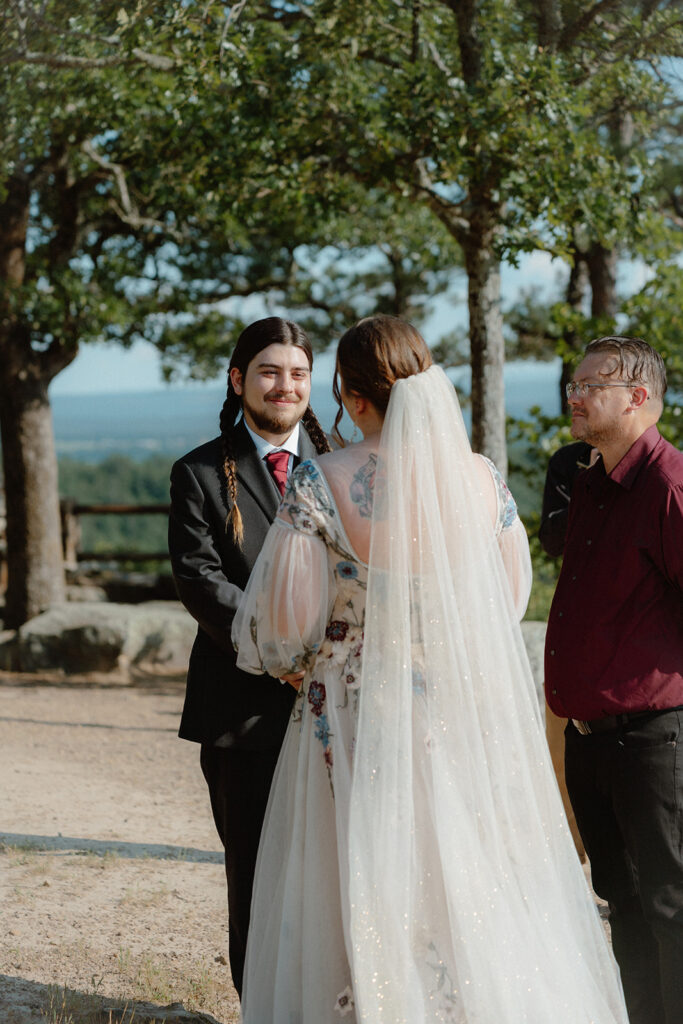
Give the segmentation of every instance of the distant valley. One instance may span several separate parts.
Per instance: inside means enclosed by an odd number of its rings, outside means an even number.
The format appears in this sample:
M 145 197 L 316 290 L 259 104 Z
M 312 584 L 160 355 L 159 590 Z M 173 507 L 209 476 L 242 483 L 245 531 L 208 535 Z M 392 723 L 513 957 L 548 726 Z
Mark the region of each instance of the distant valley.
M 98 462 L 115 453 L 139 460 L 155 454 L 177 456 L 218 434 L 218 417 L 225 395 L 222 388 L 175 387 L 151 392 L 96 394 L 97 383 L 93 382 L 93 394 L 74 396 L 56 395 L 52 400 L 58 457 L 66 456 L 86 462 Z M 545 413 L 555 416 L 559 411 L 557 388 L 559 369 L 556 363 L 510 363 L 506 368 L 506 401 L 508 414 L 518 417 L 525 415 L 531 405 L 540 405 Z M 331 368 L 323 366 L 313 375 L 312 404 L 325 430 L 331 428 L 337 410 L 331 391 Z M 463 368 L 449 372 L 462 396 L 469 392 L 469 372 Z M 469 423 L 469 412 L 464 408 L 465 420 Z

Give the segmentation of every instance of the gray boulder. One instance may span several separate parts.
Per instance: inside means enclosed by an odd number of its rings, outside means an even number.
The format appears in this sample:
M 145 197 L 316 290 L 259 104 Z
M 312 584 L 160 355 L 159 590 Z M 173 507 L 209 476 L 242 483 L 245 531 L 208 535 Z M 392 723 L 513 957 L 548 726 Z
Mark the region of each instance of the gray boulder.
M 114 673 L 125 676 L 136 672 L 169 673 L 175 674 L 185 671 L 197 626 L 179 602 L 159 601 L 133 605 L 98 602 L 66 603 L 54 606 L 20 627 L 15 638 L 13 656 L 14 667 L 22 671 L 61 670 L 68 673 Z
M 103 587 L 90 584 L 67 584 L 66 591 L 66 595 L 67 601 L 80 603 L 87 602 L 107 602 L 107 594 Z
M 152 601 L 134 605 L 96 601 L 59 604 L 23 625 L 16 633 L 9 631 L 0 634 L 0 669 L 33 672 L 48 670 L 61 670 L 67 673 L 110 673 L 132 678 L 137 674 L 177 674 L 185 671 L 196 632 L 196 624 L 180 603 L 175 601 Z M 545 705 L 543 689 L 544 650 L 546 622 L 526 621 L 520 625 L 542 709 Z
M 105 999 L 102 1004 L 102 1020 L 107 1015 L 106 1020 L 112 1024 L 162 1024 L 219 1024 L 215 1017 L 203 1012 L 186 1010 L 182 1003 L 173 1003 L 163 1007 L 145 1002 L 139 1002 L 131 1005 L 127 1003 L 123 1006 L 119 1003 L 114 1003 Z

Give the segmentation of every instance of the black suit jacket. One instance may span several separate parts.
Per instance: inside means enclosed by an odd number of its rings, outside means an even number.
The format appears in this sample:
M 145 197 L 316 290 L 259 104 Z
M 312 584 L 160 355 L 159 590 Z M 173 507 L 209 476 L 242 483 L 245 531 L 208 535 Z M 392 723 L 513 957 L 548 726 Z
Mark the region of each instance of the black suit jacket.
M 569 506 L 573 485 L 579 471 L 589 465 L 593 446 L 585 442 L 579 441 L 564 446 L 557 450 L 549 460 L 544 488 L 539 537 L 542 546 L 546 553 L 554 557 L 560 556 L 563 552 L 568 522 Z
M 231 641 L 232 621 L 250 574 L 280 502 L 280 494 L 264 462 L 260 458 L 242 422 L 235 430 L 233 449 L 235 455 L 238 487 L 237 502 L 244 522 L 244 544 L 240 550 L 225 525 L 230 505 L 222 467 L 223 459 L 220 437 L 206 443 L 175 462 L 171 472 L 171 509 L 169 523 L 169 548 L 174 578 L 181 601 L 199 624 L 190 659 L 186 695 L 179 732 L 183 739 L 212 744 L 221 736 L 221 745 L 254 750 L 277 747 L 282 740 L 296 691 L 267 675 L 259 676 L 239 671 Z M 300 459 L 315 456 L 315 449 L 304 429 L 300 427 Z

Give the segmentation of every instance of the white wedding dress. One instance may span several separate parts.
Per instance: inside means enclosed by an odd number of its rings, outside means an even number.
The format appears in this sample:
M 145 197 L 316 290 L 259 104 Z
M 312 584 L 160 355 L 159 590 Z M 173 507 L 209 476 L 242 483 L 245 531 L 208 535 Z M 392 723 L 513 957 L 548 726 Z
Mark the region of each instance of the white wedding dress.
M 242 1002 L 243 1024 L 437 1024 L 628 1024 L 615 966 L 571 839 L 554 778 L 519 626 L 531 585 L 528 544 L 509 492 L 493 467 L 471 453 L 453 389 L 442 371 L 435 367 L 394 386 L 378 450 L 363 443 L 297 467 L 261 553 L 233 628 L 241 668 L 278 675 L 305 668 L 271 791 L 257 864 Z

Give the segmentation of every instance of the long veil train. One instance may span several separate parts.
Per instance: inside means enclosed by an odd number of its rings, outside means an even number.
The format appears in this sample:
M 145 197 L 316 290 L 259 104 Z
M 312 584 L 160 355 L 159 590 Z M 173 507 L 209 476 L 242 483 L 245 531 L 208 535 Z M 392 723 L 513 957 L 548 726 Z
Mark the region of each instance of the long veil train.
M 531 674 L 500 557 L 479 490 L 469 443 L 453 388 L 442 370 L 433 368 L 395 384 L 384 424 L 377 467 L 357 742 L 354 757 L 349 839 L 351 947 L 357 1020 L 391 1024 L 448 1021 L 452 1024 L 609 1024 L 627 1021 L 616 968 L 573 845 L 550 762 Z

